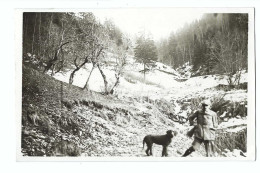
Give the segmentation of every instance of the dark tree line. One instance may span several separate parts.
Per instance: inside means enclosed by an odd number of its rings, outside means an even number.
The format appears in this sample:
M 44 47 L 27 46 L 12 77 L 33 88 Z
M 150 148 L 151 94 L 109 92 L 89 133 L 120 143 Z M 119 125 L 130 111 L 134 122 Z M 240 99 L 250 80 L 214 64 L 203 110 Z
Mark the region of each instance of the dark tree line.
M 233 75 L 242 70 L 243 69 L 247 69 L 247 65 L 248 35 L 248 14 L 206 14 L 199 20 L 185 26 L 175 33 L 172 33 L 168 39 L 163 40 L 157 44 L 159 57 L 159 61 L 172 66 L 176 68 L 183 65 L 188 61 L 193 67 L 194 72 L 198 70 L 203 74 L 216 74 L 214 73 Z
M 124 61 L 130 43 L 126 36 L 120 31 L 112 21 L 106 21 L 103 25 L 98 21 L 92 13 L 39 13 L 27 12 L 23 14 L 23 52 L 24 62 L 29 60 L 37 65 L 38 70 L 42 70 L 45 73 L 49 73 L 52 75 L 59 72 L 71 71 L 69 82 L 72 85 L 75 74 L 88 63 L 92 63 L 92 68 L 90 74 L 86 78 L 86 83 L 83 89 L 88 89 L 88 82 L 93 70 L 97 68 L 100 72 L 104 80 L 104 91 L 106 94 L 111 93 L 114 88 L 108 89 L 108 82 L 102 68 L 105 66 L 108 58 L 107 53 L 115 50 L 118 59 L 121 60 L 114 64 L 118 69 L 122 69 L 125 64 Z M 118 70 L 116 76 L 116 86 L 119 82 L 119 76 L 122 70 Z

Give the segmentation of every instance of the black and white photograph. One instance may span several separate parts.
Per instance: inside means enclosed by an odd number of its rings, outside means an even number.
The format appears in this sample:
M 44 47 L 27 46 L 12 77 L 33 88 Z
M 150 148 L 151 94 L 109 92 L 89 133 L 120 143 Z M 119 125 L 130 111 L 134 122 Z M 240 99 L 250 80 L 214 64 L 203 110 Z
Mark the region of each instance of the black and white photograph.
M 254 40 L 254 8 L 164 8 L 111 8 L 82 10 L 76 9 L 20 9 L 16 11 L 16 32 L 18 47 L 16 55 L 16 73 L 20 74 L 21 79 L 18 88 L 20 98 L 16 116 L 17 122 L 17 161 L 75 161 L 172 161 L 225 160 L 255 160 L 255 63 Z

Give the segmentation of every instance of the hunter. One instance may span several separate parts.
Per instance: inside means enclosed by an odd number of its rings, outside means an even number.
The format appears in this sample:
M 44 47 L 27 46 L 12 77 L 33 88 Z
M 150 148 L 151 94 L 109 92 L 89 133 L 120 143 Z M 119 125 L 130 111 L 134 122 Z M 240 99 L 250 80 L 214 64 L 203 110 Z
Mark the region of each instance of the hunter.
M 186 150 L 182 157 L 185 157 L 189 155 L 196 150 L 198 150 L 201 144 L 204 143 L 206 152 L 206 156 L 208 157 L 212 156 L 215 151 L 214 147 L 215 133 L 216 129 L 218 125 L 217 118 L 217 114 L 213 111 L 209 109 L 210 102 L 208 101 L 203 101 L 201 104 L 201 109 L 196 111 L 194 114 L 189 117 L 189 121 L 191 126 L 195 125 L 194 124 L 194 120 L 196 119 L 197 121 L 197 125 L 190 131 L 188 135 L 192 136 L 194 132 L 194 140 L 191 147 L 190 148 Z

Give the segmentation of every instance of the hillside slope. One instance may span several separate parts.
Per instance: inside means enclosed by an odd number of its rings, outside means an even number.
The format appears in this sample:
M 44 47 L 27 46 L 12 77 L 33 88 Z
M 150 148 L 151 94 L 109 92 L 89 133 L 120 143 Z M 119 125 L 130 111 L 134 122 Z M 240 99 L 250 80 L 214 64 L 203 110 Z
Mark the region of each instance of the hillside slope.
M 46 156 L 57 155 L 70 155 L 99 156 L 145 156 L 142 146 L 143 137 L 148 134 L 165 134 L 166 130 L 170 129 L 178 131 L 179 134 L 173 142 L 168 152 L 173 156 L 179 156 L 183 149 L 183 141 L 188 139 L 182 135 L 183 131 L 183 127 L 179 124 L 171 120 L 156 107 L 145 101 L 140 101 L 131 102 L 124 100 L 120 100 L 114 97 L 106 96 L 93 92 L 82 91 L 79 87 L 69 85 L 54 79 L 48 75 L 44 75 L 29 67 L 23 66 L 23 84 L 22 125 L 22 151 L 24 155 Z M 155 156 L 161 156 L 161 147 L 155 145 Z
M 23 82 L 22 123 L 22 153 L 26 156 L 123 156 L 132 156 L 139 157 L 146 156 L 141 142 L 146 134 L 164 134 L 169 129 L 177 131 L 178 135 L 174 138 L 168 150 L 171 157 L 180 157 L 193 141 L 185 135 L 189 129 L 188 123 L 177 121 L 172 117 L 171 113 L 180 115 L 185 118 L 196 108 L 195 106 L 201 98 L 205 98 L 207 93 L 211 93 L 212 97 L 219 94 L 224 91 L 214 91 L 198 86 L 202 89 L 192 93 L 188 90 L 177 94 L 175 93 L 184 87 L 190 88 L 193 83 L 189 80 L 177 87 L 166 90 L 157 86 L 154 87 L 157 92 L 152 87 L 149 95 L 149 90 L 143 93 L 133 91 L 128 88 L 128 92 L 125 92 L 129 86 L 121 82 L 116 96 L 105 96 L 95 92 L 84 91 L 79 87 L 62 82 L 29 67 L 23 65 Z M 246 152 L 243 140 L 246 140 L 245 131 L 246 123 L 239 121 L 235 127 L 227 122 L 223 128 L 241 128 L 235 133 L 220 133 L 216 144 L 221 147 L 225 142 L 226 144 L 222 149 L 238 149 Z M 155 144 L 154 149 L 154 157 L 161 157 L 161 147 Z M 198 157 L 206 155 L 202 146 L 200 151 L 193 153 L 191 157 Z M 230 91 L 230 95 L 237 95 L 236 91 Z M 144 87 L 148 87 L 152 84 L 140 84 Z M 240 157 L 240 151 L 235 155 Z M 140 83 L 133 83 L 134 87 Z M 236 143 L 243 144 L 239 147 Z M 242 93 L 242 101 L 245 96 Z M 191 109 L 188 105 L 194 106 Z M 230 156 L 235 156 L 231 152 Z

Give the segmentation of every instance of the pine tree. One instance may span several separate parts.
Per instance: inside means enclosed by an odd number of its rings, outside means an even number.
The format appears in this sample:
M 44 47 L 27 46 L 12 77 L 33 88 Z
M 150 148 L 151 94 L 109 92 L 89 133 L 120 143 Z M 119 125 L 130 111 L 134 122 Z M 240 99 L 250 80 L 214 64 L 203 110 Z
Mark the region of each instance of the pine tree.
M 154 64 L 157 60 L 157 50 L 153 40 L 149 39 L 150 38 L 145 39 L 144 37 L 139 37 L 137 41 L 137 45 L 134 50 L 135 54 L 136 61 L 142 63 L 144 68 L 143 70 L 144 76 L 144 80 L 145 78 L 145 73 L 147 69 L 145 68 Z

